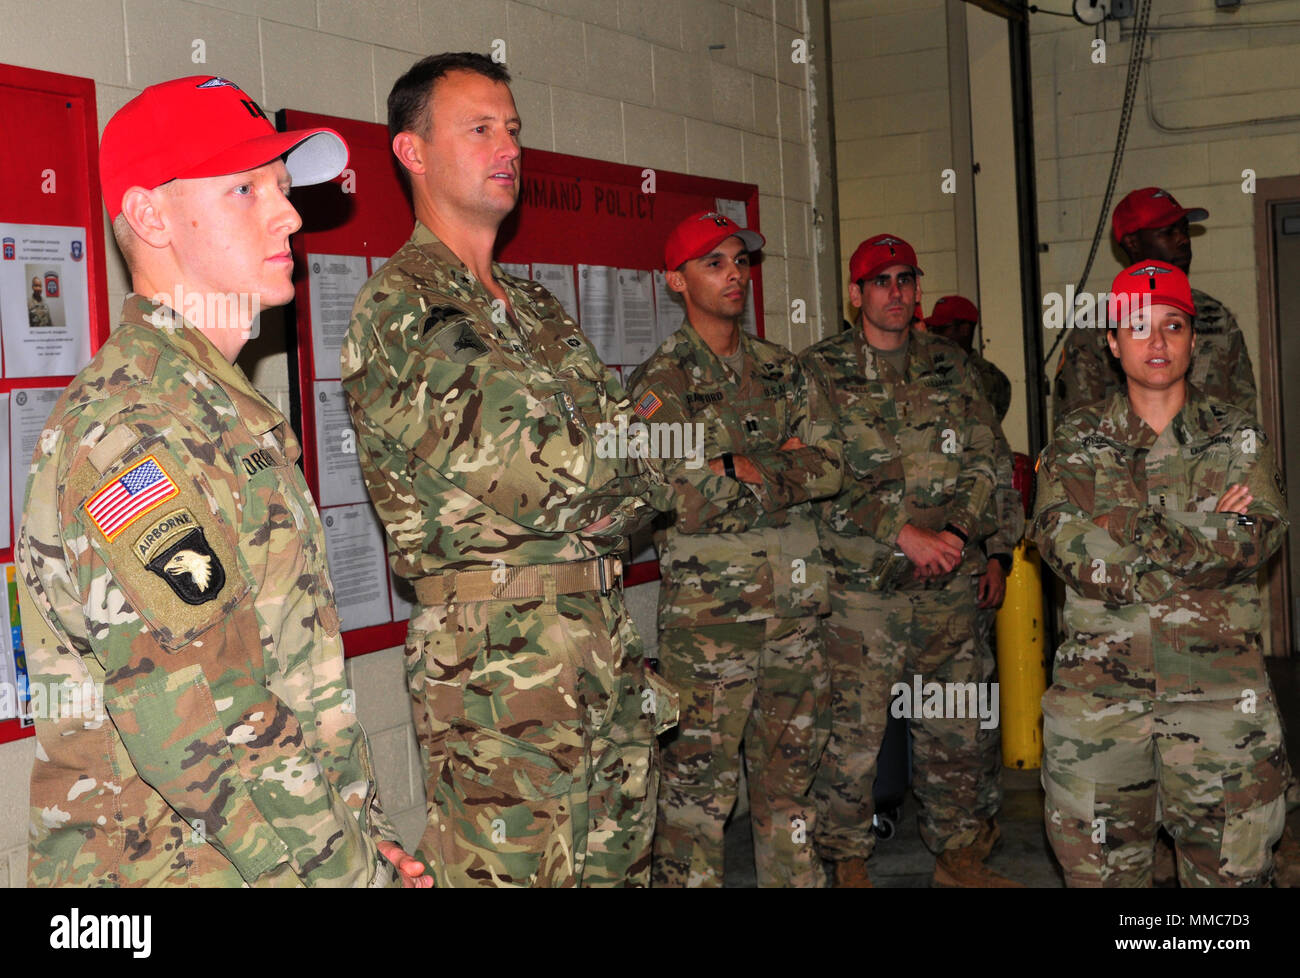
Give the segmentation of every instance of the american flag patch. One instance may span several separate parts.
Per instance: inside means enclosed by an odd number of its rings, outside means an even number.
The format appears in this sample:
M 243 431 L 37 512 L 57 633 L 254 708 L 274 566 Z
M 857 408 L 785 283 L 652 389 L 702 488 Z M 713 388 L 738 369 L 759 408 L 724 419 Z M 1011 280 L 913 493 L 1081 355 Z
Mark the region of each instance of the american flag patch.
M 148 456 L 99 490 L 85 503 L 85 510 L 97 528 L 110 542 L 133 522 L 162 503 L 178 494 L 179 489 L 152 455 Z
M 634 412 L 639 416 L 645 419 L 650 419 L 657 410 L 662 406 L 662 402 L 652 391 L 648 391 L 634 408 Z

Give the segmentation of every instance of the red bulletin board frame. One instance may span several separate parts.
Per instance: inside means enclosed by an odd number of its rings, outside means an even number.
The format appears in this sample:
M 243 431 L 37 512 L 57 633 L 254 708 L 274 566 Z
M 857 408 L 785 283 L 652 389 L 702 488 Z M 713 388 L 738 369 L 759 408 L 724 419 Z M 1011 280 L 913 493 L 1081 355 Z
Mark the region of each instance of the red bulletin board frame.
M 91 355 L 101 347 L 110 334 L 104 233 L 98 159 L 98 126 L 94 80 L 0 63 L 0 118 L 5 118 L 5 138 L 0 141 L 0 223 L 77 226 L 86 228 L 85 253 Z M 0 394 L 33 387 L 62 388 L 72 382 L 71 374 L 13 378 L 0 375 Z M 22 728 L 18 720 L 0 721 L 0 744 L 34 734 L 33 727 Z M 11 540 L 16 538 L 19 514 L 11 512 L 9 487 L 5 485 L 1 519 L 10 520 Z M 55 193 L 42 192 L 47 170 L 54 170 Z M 0 564 L 13 563 L 13 545 L 0 550 Z M 26 471 L 14 471 L 9 478 L 26 480 Z M 9 452 L 9 430 L 4 431 L 4 451 Z
M 601 265 L 644 270 L 662 269 L 663 245 L 673 227 L 691 212 L 713 208 L 716 198 L 745 202 L 748 226 L 759 230 L 758 185 L 654 170 L 655 194 L 641 194 L 648 172 L 641 167 L 530 149 L 523 154 L 521 203 L 502 226 L 496 256 L 503 262 Z M 292 321 L 297 334 L 288 349 L 298 362 L 290 367 L 294 425 L 301 437 L 303 469 L 309 484 L 319 500 L 314 398 L 310 396 L 316 378 L 306 264 L 307 253 L 390 257 L 410 236 L 414 221 L 385 125 L 287 109 L 276 116 L 281 130 L 327 126 L 341 133 L 350 146 L 349 170 L 331 184 L 295 191 L 293 199 L 303 218 L 303 229 L 293 238 L 296 294 Z M 392 622 L 344 632 L 345 654 L 349 657 L 403 644 L 407 623 Z M 751 276 L 757 335 L 764 336 L 761 258 Z M 653 560 L 631 566 L 625 584 L 630 585 L 658 579 L 658 567 Z M 351 194 L 339 192 L 344 180 L 355 181 Z

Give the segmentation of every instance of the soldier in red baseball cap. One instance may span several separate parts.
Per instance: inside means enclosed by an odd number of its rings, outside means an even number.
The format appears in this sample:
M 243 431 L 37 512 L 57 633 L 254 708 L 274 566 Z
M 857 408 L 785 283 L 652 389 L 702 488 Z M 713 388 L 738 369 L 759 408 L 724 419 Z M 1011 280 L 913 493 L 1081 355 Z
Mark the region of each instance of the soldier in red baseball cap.
M 830 682 L 819 625 L 827 606 L 825 567 L 819 558 L 812 501 L 838 492 L 843 474 L 838 449 L 800 440 L 804 381 L 795 356 L 783 346 L 748 334 L 740 327 L 750 283 L 751 254 L 764 245 L 762 236 L 711 210 L 689 215 L 671 232 L 665 248 L 666 282 L 684 300 L 686 319 L 628 381 L 636 413 L 703 432 L 715 450 L 696 474 L 688 461 L 664 462 L 675 518 L 660 541 L 659 650 L 660 673 L 683 693 L 677 733 L 665 737 L 652 875 L 654 886 L 720 886 L 724 884 L 724 827 L 736 802 L 741 766 L 745 766 L 758 886 L 814 887 L 825 879 L 811 843 L 817 817 L 809 791 L 828 734 Z M 794 568 L 786 555 L 807 554 Z
M 1188 276 L 1192 259 L 1189 224 L 1209 218 L 1206 208 L 1182 206 L 1166 189 L 1146 187 L 1128 193 L 1115 208 L 1112 217 L 1113 238 L 1131 262 L 1166 262 Z M 1192 289 L 1196 312 L 1193 326 L 1198 340 L 1187 380 L 1210 397 L 1232 403 L 1254 416 L 1256 411 L 1256 387 L 1250 357 L 1234 316 L 1221 302 L 1206 293 Z M 1101 341 L 1100 331 L 1073 328 L 1067 335 L 1053 386 L 1054 416 L 1057 421 L 1082 404 L 1104 399 L 1123 384 L 1123 376 Z
M 915 708 L 910 693 L 899 700 L 898 687 L 955 681 L 991 693 L 992 659 L 981 652 L 975 632 L 977 578 L 988 570 L 981 544 L 997 527 L 997 426 L 961 350 L 947 340 L 911 327 L 921 271 L 914 248 L 895 234 L 879 234 L 864 241 L 850 258 L 850 300 L 859 313 L 854 327 L 805 350 L 799 357 L 807 375 L 809 436 L 842 442 L 846 469 L 842 493 L 819 506 L 818 533 L 823 554 L 833 574 L 826 644 L 832 671 L 832 733 L 814 788 L 818 801 L 817 846 L 824 857 L 834 862 L 836 887 L 871 886 L 867 860 L 874 847 L 872 786 L 888 717 L 909 717 L 914 735 L 914 791 L 921 805 L 921 837 L 937 856 L 933 883 L 942 886 L 1015 886 L 983 864 L 998 831 L 993 819 L 1001 800 L 995 774 L 990 781 L 981 723 L 974 711 L 940 719 Z
M 302 222 L 287 196 L 291 186 L 331 180 L 347 162 L 347 145 L 328 128 L 278 134 L 253 99 L 226 78 L 195 75 L 148 87 L 114 115 L 104 130 L 99 161 L 106 206 L 133 279 L 116 330 L 56 403 L 33 463 L 15 557 L 35 612 L 24 622 L 42 633 L 27 648 L 33 683 L 98 682 L 110 724 L 61 715 L 37 716 L 38 751 L 32 777 L 31 885 L 359 887 L 389 885 L 430 886 L 421 863 L 406 855 L 380 807 L 368 744 L 352 707 L 343 666 L 343 648 L 319 514 L 295 462 L 300 448 L 288 422 L 253 386 L 234 361 L 262 307 L 282 305 L 294 296 L 289 238 Z
M 1162 828 L 1174 837 L 1182 886 L 1267 887 L 1272 873 L 1272 848 L 1283 832 L 1288 771 L 1283 734 L 1260 643 L 1259 572 L 1284 540 L 1285 504 L 1270 445 L 1253 418 L 1237 407 L 1208 397 L 1187 379 L 1200 340 L 1191 327 L 1199 308 L 1183 270 L 1165 261 L 1143 260 L 1116 275 L 1107 306 L 1107 344 L 1126 376 L 1123 388 L 1062 418 L 1038 463 L 1038 504 L 1029 536 L 1067 587 L 1064 636 L 1042 704 L 1046 831 L 1070 887 L 1139 887 L 1152 885 L 1157 833 Z

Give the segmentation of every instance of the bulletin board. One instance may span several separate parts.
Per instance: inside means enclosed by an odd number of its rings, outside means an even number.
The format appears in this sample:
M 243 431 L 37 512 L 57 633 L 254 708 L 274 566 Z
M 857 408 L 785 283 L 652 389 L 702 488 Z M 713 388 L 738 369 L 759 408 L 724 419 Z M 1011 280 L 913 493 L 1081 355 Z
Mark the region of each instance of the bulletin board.
M 383 532 L 365 494 L 356 457 L 343 451 L 350 430 L 339 384 L 339 350 L 355 296 L 368 277 L 410 237 L 414 220 L 384 125 L 284 109 L 276 117 L 282 130 L 327 126 L 341 132 L 351 148 L 348 169 L 332 183 L 293 192 L 304 223 L 294 240 L 296 298 L 292 318 L 297 340 L 290 343 L 293 422 L 302 439 L 304 471 L 322 514 L 348 657 L 403 644 L 410 607 L 403 586 L 394 581 L 385 556 L 380 570 L 373 534 Z M 540 281 L 562 301 L 603 357 L 625 380 L 683 320 L 683 310 L 662 285 L 662 249 L 671 229 L 691 212 L 718 208 L 743 226 L 759 229 L 758 186 L 528 149 L 524 152 L 520 204 L 500 230 L 497 257 L 511 273 Z M 764 335 L 761 260 L 755 265 L 745 327 L 760 336 Z M 624 582 L 629 585 L 658 578 L 652 552 L 633 563 Z M 373 574 L 388 585 L 386 610 Z M 601 283 L 612 300 L 601 303 Z
M 0 428 L 5 438 L 0 473 L 0 683 L 14 683 L 21 691 L 25 678 L 13 556 L 27 474 L 36 439 L 57 397 L 109 336 L 102 208 L 98 167 L 98 129 L 94 82 L 90 79 L 0 64 L 0 117 L 6 121 L 0 147 L 0 331 Z M 0 720 L 0 743 L 31 735 L 32 727 L 15 718 Z M 39 300 L 29 306 L 33 279 L 40 281 Z

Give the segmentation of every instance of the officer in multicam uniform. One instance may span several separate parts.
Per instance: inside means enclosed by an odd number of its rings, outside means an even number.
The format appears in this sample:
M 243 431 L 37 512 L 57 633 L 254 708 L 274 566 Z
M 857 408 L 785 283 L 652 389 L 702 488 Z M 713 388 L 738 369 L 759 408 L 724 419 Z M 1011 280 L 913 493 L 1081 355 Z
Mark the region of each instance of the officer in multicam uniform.
M 38 886 L 365 886 L 391 883 L 390 858 L 415 885 L 422 868 L 402 852 L 378 804 L 369 748 L 346 688 L 342 644 L 317 511 L 298 467 L 299 446 L 288 424 L 232 362 L 252 324 L 188 321 L 166 306 L 132 293 L 106 345 L 61 396 L 41 434 L 28 484 L 16 558 L 35 611 L 24 619 L 31 683 L 84 696 L 80 712 L 37 715 L 29 883 Z M 104 195 L 138 292 L 258 292 L 265 305 L 282 305 L 293 296 L 288 238 L 301 222 L 284 194 L 291 177 L 300 185 L 324 182 L 341 172 L 347 147 L 330 129 L 277 134 L 266 119 L 249 113 L 244 93 L 224 79 L 197 76 L 151 86 L 121 109 L 106 126 L 100 157 Z
M 1246 411 L 1207 396 L 1188 379 L 1200 333 L 1193 334 L 1194 294 L 1181 270 L 1164 262 L 1139 262 L 1116 276 L 1107 341 L 1126 374 L 1126 389 L 1063 418 L 1039 461 L 1038 503 L 1030 534 L 1048 564 L 1066 581 L 1065 640 L 1056 655 L 1053 684 L 1044 696 L 1044 782 L 1048 836 L 1071 886 L 1149 886 L 1156 829 L 1163 824 L 1175 841 L 1184 886 L 1260 886 L 1269 883 L 1273 846 L 1283 830 L 1286 757 L 1277 710 L 1262 657 L 1257 572 L 1280 546 L 1287 524 L 1281 485 L 1265 435 Z
M 855 328 L 811 347 L 800 356 L 808 382 L 810 439 L 833 438 L 843 442 L 846 487 L 838 497 L 814 505 L 821 544 L 832 574 L 827 650 L 832 666 L 832 731 L 815 787 L 819 805 L 817 843 L 824 856 L 836 862 L 836 886 L 871 886 L 865 861 L 873 849 L 871 787 L 895 684 L 899 682 L 985 683 L 993 667 L 974 636 L 975 577 L 987 569 L 979 544 L 997 526 L 993 497 L 996 486 L 995 435 L 962 353 L 952 343 L 909 328 L 920 270 L 912 246 L 887 233 L 863 241 L 850 261 L 852 303 L 863 312 Z M 938 856 L 934 881 L 940 885 L 1011 885 L 983 866 L 985 822 L 979 809 L 983 779 L 978 716 L 961 718 L 913 717 L 915 793 L 921 805 L 921 837 Z
M 51 327 L 53 323 L 50 311 L 43 298 L 43 291 L 42 280 L 38 277 L 32 277 L 32 293 L 28 298 L 28 319 L 30 328 Z
M 1239 407 L 1251 417 L 1256 417 L 1256 388 L 1250 357 L 1234 315 L 1219 300 L 1193 288 L 1197 342 L 1188 380 L 1205 395 Z M 1152 260 L 1169 262 L 1188 275 L 1192 258 L 1188 222 L 1208 219 L 1208 211 L 1203 208 L 1182 208 L 1170 193 L 1154 186 L 1132 191 L 1116 207 L 1112 217 L 1113 235 L 1132 263 Z M 1124 378 L 1106 346 L 1104 329 L 1068 329 L 1053 386 L 1054 424 L 1082 405 L 1107 400 L 1124 386 Z
M 600 451 L 602 428 L 632 413 L 620 385 L 555 298 L 535 283 L 512 278 L 490 259 L 497 228 L 518 200 L 520 172 L 519 121 L 503 66 L 482 55 L 449 54 L 423 59 L 395 83 L 388 105 L 394 150 L 410 179 L 417 220 L 413 235 L 359 294 L 342 354 L 342 375 L 368 490 L 393 546 L 393 569 L 413 583 L 418 602 L 408 628 L 406 663 L 416 729 L 426 773 L 428 824 L 420 846 L 441 885 L 612 885 L 648 883 L 657 783 L 655 737 L 676 718 L 675 696 L 644 665 L 641 644 L 623 603 L 619 577 L 624 536 L 648 508 L 636 497 L 652 488 L 640 462 Z
M 1014 550 L 1021 540 L 1025 526 L 1024 502 L 1013 484 L 1014 457 L 1000 427 L 1010 408 L 1011 384 L 1005 373 L 974 349 L 974 332 L 980 316 L 978 306 L 958 294 L 939 298 L 925 323 L 926 331 L 957 344 L 966 354 L 969 367 L 994 416 L 986 421 L 996 432 L 998 485 L 996 496 L 998 515 L 997 528 L 982 544 L 988 563 L 977 584 L 976 636 L 987 648 L 985 654 L 996 663 L 995 620 L 1006 594 L 1006 581 L 1012 566 Z M 1002 798 L 999 776 L 1001 767 L 1000 727 L 987 727 L 979 731 L 984 757 L 980 803 L 977 810 L 986 824 L 976 845 L 990 852 L 1000 839 L 1000 831 L 995 820 Z
M 803 383 L 797 360 L 787 349 L 744 333 L 739 324 L 749 290 L 750 253 L 763 247 L 763 237 L 714 212 L 700 212 L 684 219 L 669 237 L 665 251 L 668 287 L 684 296 L 687 320 L 632 377 L 629 385 L 638 414 L 652 425 L 695 426 L 705 438 L 695 458 L 672 460 L 668 472 L 694 481 L 674 495 L 676 520 L 659 540 L 661 579 L 658 614 L 660 672 L 682 694 L 679 727 L 664 745 L 653 876 L 655 886 L 723 886 L 723 830 L 737 798 L 743 740 L 758 886 L 819 886 L 825 878 L 811 842 L 816 818 L 809 791 L 828 730 L 829 678 L 817 617 L 827 612 L 826 580 L 808 501 L 838 492 L 842 476 L 838 446 L 803 446 Z

